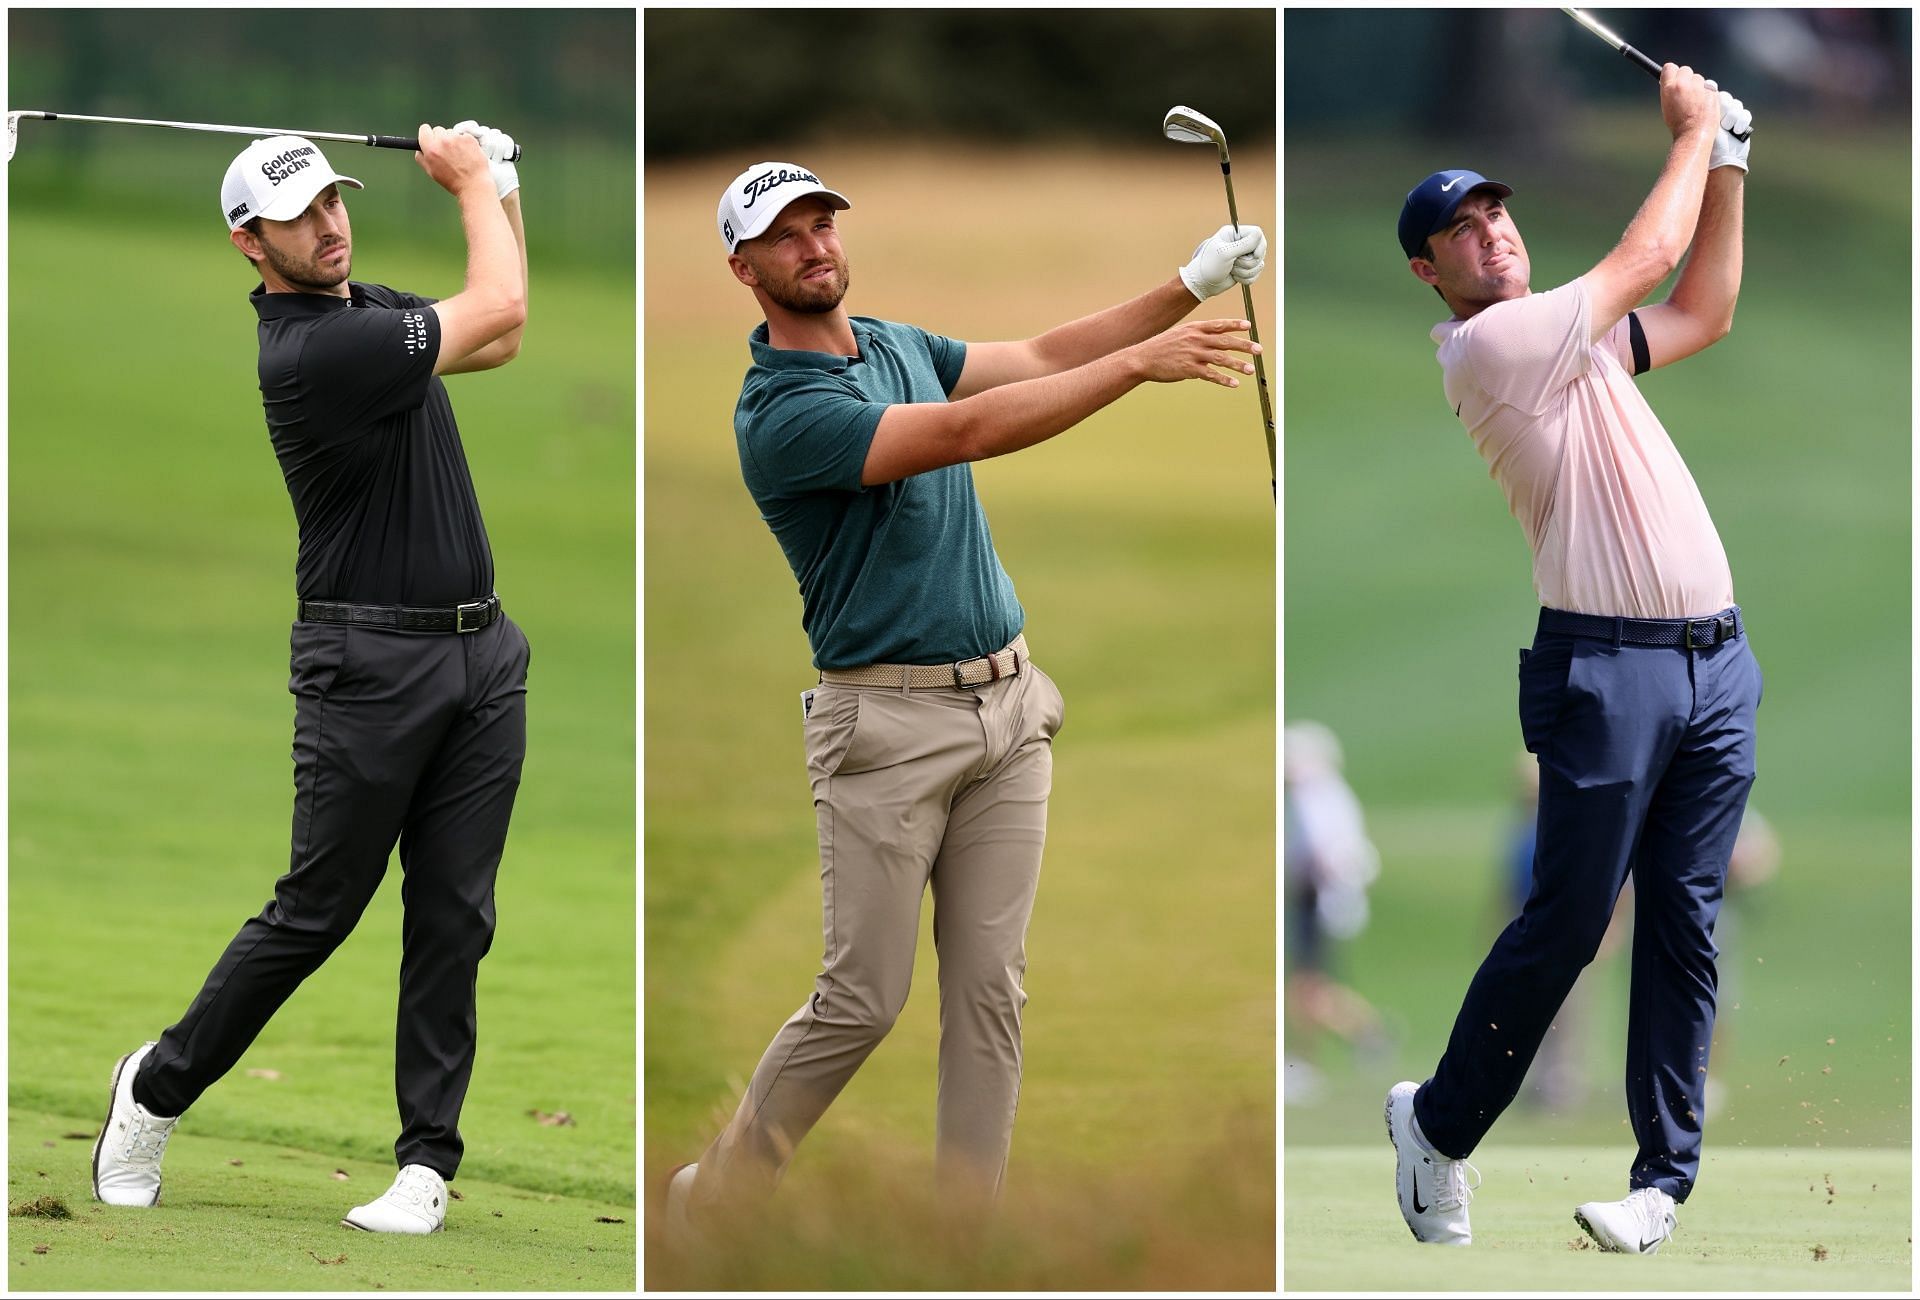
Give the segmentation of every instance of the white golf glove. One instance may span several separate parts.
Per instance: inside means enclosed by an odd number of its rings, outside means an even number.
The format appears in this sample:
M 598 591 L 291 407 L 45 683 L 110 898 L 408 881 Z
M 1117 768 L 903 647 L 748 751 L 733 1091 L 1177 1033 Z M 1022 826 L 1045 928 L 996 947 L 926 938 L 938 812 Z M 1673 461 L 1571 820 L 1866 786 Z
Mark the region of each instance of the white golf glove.
M 475 137 L 489 161 L 489 169 L 496 188 L 498 198 L 503 199 L 520 186 L 516 167 L 511 160 L 516 145 L 511 136 L 469 119 L 457 124 L 452 130 Z
M 1239 284 L 1250 284 L 1264 268 L 1268 242 L 1259 227 L 1242 224 L 1237 235 L 1232 225 L 1224 226 L 1197 247 L 1191 261 L 1179 270 L 1180 277 L 1187 288 L 1202 302 Z
M 1736 139 L 1734 134 L 1747 135 L 1751 133 L 1752 115 L 1739 100 L 1724 91 L 1719 91 L 1721 111 L 1720 128 L 1715 138 L 1709 164 L 1709 171 L 1724 166 L 1736 166 L 1746 172 L 1750 139 Z M 1707 81 L 1708 88 L 1717 90 L 1715 82 Z

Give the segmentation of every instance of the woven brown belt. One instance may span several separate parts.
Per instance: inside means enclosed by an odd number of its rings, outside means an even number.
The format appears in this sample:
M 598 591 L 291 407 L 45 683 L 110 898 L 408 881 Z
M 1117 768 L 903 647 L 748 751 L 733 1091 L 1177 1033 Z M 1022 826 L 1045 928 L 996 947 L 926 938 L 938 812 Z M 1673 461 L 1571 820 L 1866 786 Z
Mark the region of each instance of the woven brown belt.
M 855 669 L 821 671 L 820 678 L 823 683 L 858 686 L 873 686 L 911 689 L 975 687 L 1018 675 L 1030 659 L 1023 633 L 1004 649 L 993 654 L 956 663 L 931 665 L 872 665 Z

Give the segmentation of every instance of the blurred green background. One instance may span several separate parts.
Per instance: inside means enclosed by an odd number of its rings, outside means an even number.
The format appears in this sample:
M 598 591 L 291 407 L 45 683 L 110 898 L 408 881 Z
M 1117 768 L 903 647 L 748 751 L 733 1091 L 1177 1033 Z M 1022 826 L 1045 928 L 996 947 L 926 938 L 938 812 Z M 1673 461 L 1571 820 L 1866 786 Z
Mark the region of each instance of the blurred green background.
M 1285 517 L 1284 697 L 1287 720 L 1315 719 L 1336 731 L 1383 864 L 1367 929 L 1336 953 L 1335 972 L 1383 1013 L 1389 1040 L 1364 1052 L 1288 1030 L 1288 1053 L 1322 1072 L 1318 1099 L 1285 1109 L 1286 1144 L 1378 1146 L 1381 1099 L 1393 1081 L 1431 1074 L 1472 971 L 1511 912 L 1500 893 L 1517 792 L 1516 648 L 1530 642 L 1536 610 L 1525 538 L 1444 399 L 1428 333 L 1445 309 L 1408 271 L 1393 232 L 1405 191 L 1436 169 L 1469 166 L 1515 187 L 1509 207 L 1531 250 L 1536 291 L 1580 276 L 1610 249 L 1658 174 L 1668 143 L 1654 83 L 1557 11 L 1289 11 L 1286 44 Z M 1783 849 L 1778 878 L 1730 902 L 1714 1078 L 1726 1091 L 1709 1119 L 1707 1147 L 1908 1146 L 1911 1132 L 1910 636 L 1911 272 L 1910 12 L 1608 11 L 1599 16 L 1653 57 L 1694 64 L 1742 98 L 1755 114 L 1743 289 L 1732 336 L 1706 353 L 1638 381 L 1698 480 L 1725 545 L 1767 684 L 1753 805 L 1771 821 Z M 1484 1150 L 1515 1144 L 1603 1144 L 1624 1172 L 1632 1150 L 1622 1103 L 1626 962 L 1617 958 L 1588 972 L 1594 1008 L 1581 1034 L 1592 1094 L 1588 1105 L 1508 1111 Z M 1316 1247 L 1288 1224 L 1289 1284 L 1332 1285 L 1294 1270 Z M 1698 1198 L 1739 1194 L 1706 1176 Z M 1387 1235 L 1406 1241 L 1383 1201 Z
M 167 1192 L 171 1231 L 205 1247 L 118 1282 L 141 1248 L 130 1224 L 116 1245 L 89 1198 L 85 1141 L 41 1151 L 42 1132 L 93 1131 L 113 1061 L 178 1018 L 239 922 L 258 911 L 287 864 L 292 703 L 285 690 L 296 529 L 258 403 L 253 285 L 218 216 L 218 183 L 244 138 L 99 125 L 28 122 L 9 168 L 9 1092 L 15 1149 L 41 1158 L 13 1168 L 12 1197 L 61 1194 L 77 1214 L 40 1258 L 12 1233 L 14 1286 L 349 1284 L 346 1269 L 294 1282 L 251 1262 L 279 1201 L 209 1221 L 208 1207 L 252 1204 L 218 1177 L 277 1178 L 278 1162 L 206 1159 L 209 1146 L 251 1139 L 378 1165 L 391 1162 L 393 1033 L 400 924 L 398 865 L 353 936 L 290 1000 L 232 1074 L 209 1092 L 178 1129 Z M 39 11 L 10 13 L 10 102 L 59 111 L 397 134 L 473 115 L 518 137 L 531 266 L 531 315 L 523 355 L 507 369 L 447 381 L 495 553 L 498 591 L 532 642 L 528 758 L 498 889 L 499 934 L 479 978 L 479 1058 L 464 1115 L 463 1186 L 495 1185 L 573 1205 L 560 1225 L 578 1273 L 518 1248 L 527 1220 L 456 1207 L 435 1265 L 395 1258 L 358 1283 L 412 1290 L 632 1287 L 635 1112 L 635 593 L 634 16 L 629 12 Z M 351 195 L 356 276 L 443 298 L 461 289 L 465 259 L 457 209 L 405 153 L 331 144 L 329 158 L 368 187 Z M 323 1216 L 283 1245 L 302 1268 L 339 1253 L 340 1228 Z M 327 1182 L 319 1198 L 335 1217 L 367 1190 Z
M 1215 154 L 1160 138 L 1165 109 L 1184 102 L 1219 119 L 1231 140 L 1241 219 L 1270 226 L 1274 216 L 1272 13 L 859 13 L 790 46 L 787 17 L 685 12 L 647 14 L 645 624 L 646 1158 L 649 1180 L 699 1153 L 725 1120 L 768 1039 L 809 993 L 822 951 L 818 860 L 801 744 L 799 693 L 814 682 L 793 576 L 742 483 L 730 424 L 758 311 L 727 270 L 713 215 L 720 191 L 744 166 L 766 158 L 799 161 L 852 199 L 839 224 L 853 275 L 847 309 L 974 340 L 1026 337 L 1162 284 L 1226 215 Z M 899 1022 L 802 1147 L 749 1252 L 689 1262 L 649 1235 L 644 1277 L 650 1287 L 1031 1289 L 1156 1286 L 1267 1289 L 1274 1285 L 1275 915 L 1274 527 L 1257 396 L 1191 384 L 1142 388 L 1050 443 L 974 467 L 996 545 L 1028 612 L 1033 652 L 1065 693 L 1045 868 L 1029 937 L 1024 1081 L 999 1232 L 984 1243 L 948 1242 L 931 1199 L 937 1001 L 926 907 L 916 989 Z M 729 102 L 766 95 L 747 132 L 726 130 Z M 934 123 L 901 107 L 909 90 L 950 107 Z M 758 57 L 719 60 L 750 20 Z M 1270 276 L 1256 287 L 1258 319 L 1276 318 Z M 1237 294 L 1196 314 L 1239 314 Z M 1018 105 L 1028 106 L 1017 140 L 1004 128 Z

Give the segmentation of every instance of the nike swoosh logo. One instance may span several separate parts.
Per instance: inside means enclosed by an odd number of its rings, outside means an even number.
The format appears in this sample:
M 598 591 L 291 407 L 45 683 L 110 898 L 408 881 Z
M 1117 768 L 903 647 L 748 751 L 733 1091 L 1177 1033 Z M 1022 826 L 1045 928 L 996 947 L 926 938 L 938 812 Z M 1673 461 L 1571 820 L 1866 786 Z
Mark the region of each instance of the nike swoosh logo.
M 1456 405 L 1455 412 L 1456 417 L 1459 418 L 1464 403 Z
M 1464 176 L 1460 177 L 1456 177 L 1454 180 L 1442 185 L 1441 189 L 1443 193 L 1448 191 L 1456 184 L 1463 180 Z
M 1416 1214 L 1424 1214 L 1428 1212 L 1428 1207 L 1421 1204 L 1418 1197 L 1417 1182 L 1412 1194 L 1413 1207 Z

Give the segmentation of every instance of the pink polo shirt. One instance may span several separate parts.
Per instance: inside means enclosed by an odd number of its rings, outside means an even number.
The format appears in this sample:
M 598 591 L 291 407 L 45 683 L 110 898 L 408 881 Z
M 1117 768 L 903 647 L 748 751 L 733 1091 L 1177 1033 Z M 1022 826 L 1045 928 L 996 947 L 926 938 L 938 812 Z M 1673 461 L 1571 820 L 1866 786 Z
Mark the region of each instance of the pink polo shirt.
M 1468 320 L 1444 320 L 1433 329 L 1448 405 L 1455 409 L 1525 532 L 1534 557 L 1533 582 L 1543 606 L 1605 616 L 1680 618 L 1710 615 L 1735 603 L 1729 565 L 1701 495 L 1679 452 L 1632 381 L 1629 324 L 1625 317 L 1598 343 L 1590 343 L 1590 298 L 1583 278 L 1561 287 L 1490 306 Z

